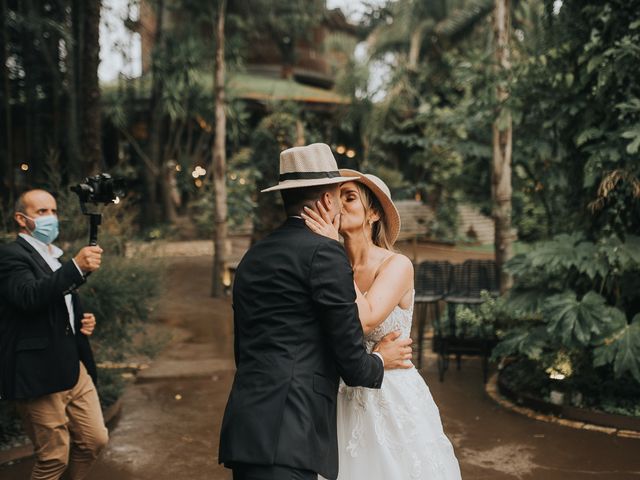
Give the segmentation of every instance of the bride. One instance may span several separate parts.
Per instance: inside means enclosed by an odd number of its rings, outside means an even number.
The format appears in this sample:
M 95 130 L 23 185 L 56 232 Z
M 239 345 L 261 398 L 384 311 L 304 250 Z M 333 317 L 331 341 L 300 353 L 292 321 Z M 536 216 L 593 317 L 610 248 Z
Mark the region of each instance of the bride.
M 426 479 L 448 480 L 461 478 L 459 466 L 450 442 L 444 434 L 438 409 L 425 382 L 415 368 L 386 371 L 381 390 L 375 390 L 341 384 L 338 395 L 337 420 L 339 455 L 339 480 L 393 480 Z M 413 310 L 413 265 L 407 257 L 391 250 L 400 230 L 400 216 L 391 199 L 389 189 L 378 177 L 344 169 L 339 172 L 344 176 L 360 176 L 356 181 L 341 184 L 342 213 L 332 224 L 327 213 L 318 203 L 319 214 L 306 207 L 303 217 L 311 231 L 336 239 L 341 235 L 354 272 L 358 310 L 369 352 L 383 336 L 394 331 L 401 331 L 401 337 L 409 337 Z

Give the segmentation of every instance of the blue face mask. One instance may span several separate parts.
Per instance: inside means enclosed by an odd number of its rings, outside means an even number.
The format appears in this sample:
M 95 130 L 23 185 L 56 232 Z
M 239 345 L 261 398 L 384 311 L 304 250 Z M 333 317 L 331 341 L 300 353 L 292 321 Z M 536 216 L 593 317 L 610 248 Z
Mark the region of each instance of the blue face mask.
M 42 216 L 32 219 L 25 215 L 25 217 L 33 221 L 35 224 L 34 230 L 30 232 L 33 237 L 42 242 L 48 245 L 55 241 L 59 234 L 59 222 L 57 216 L 53 215 Z

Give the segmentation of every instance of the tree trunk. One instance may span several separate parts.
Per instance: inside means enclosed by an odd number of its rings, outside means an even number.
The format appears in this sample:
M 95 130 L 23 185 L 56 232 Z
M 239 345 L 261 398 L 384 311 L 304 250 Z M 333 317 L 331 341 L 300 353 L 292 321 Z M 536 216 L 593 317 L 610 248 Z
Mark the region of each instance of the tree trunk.
M 2 49 L 0 59 L 2 63 L 3 81 L 4 117 L 5 149 L 5 162 L 1 170 L 3 179 L 2 186 L 5 193 L 3 196 L 8 205 L 12 205 L 15 194 L 15 174 L 13 166 L 12 128 L 11 107 L 11 93 L 8 67 L 6 61 L 9 56 L 9 41 L 8 10 L 6 0 L 2 0 L 0 4 L 2 9 L 0 13 L 0 17 L 4 20 L 2 26 Z
M 305 135 L 305 130 L 303 122 L 299 119 L 296 119 L 296 141 L 295 145 L 298 146 L 303 146 L 306 144 Z
M 158 185 L 163 174 L 161 147 L 161 133 L 163 122 L 163 117 L 161 97 L 164 86 L 163 78 L 157 66 L 157 52 L 154 52 L 154 56 L 152 68 L 152 89 L 150 99 L 149 139 L 148 154 L 155 167 L 155 171 L 149 170 L 145 172 L 145 179 L 147 194 L 145 205 L 146 214 L 145 219 L 147 225 L 154 225 L 158 220 L 158 207 L 157 198 Z M 156 22 L 155 49 L 164 49 L 164 42 L 163 22 L 164 16 L 164 0 L 157 0 Z
M 79 72 L 82 68 L 80 51 L 82 51 L 84 39 L 82 33 L 84 29 L 84 19 L 85 15 L 84 6 L 84 0 L 76 0 L 72 2 L 71 16 L 67 23 L 69 36 L 72 40 L 66 43 L 67 57 L 66 56 L 67 76 L 67 86 L 66 90 L 67 106 L 66 110 L 67 116 L 67 126 L 66 130 L 67 144 L 67 157 L 70 161 L 71 166 L 70 170 L 76 174 L 84 174 L 82 166 L 82 152 L 80 140 L 78 110 L 79 76 Z
M 425 28 L 424 25 L 420 25 L 415 29 L 411 35 L 410 40 L 410 45 L 408 61 L 408 68 L 412 71 L 417 71 L 420 56 L 420 52 L 424 35 Z
M 172 173 L 166 166 L 164 159 L 161 163 L 161 170 L 158 177 L 159 181 L 160 193 L 166 220 L 174 225 L 178 219 L 177 210 L 172 196 L 170 176 Z
M 226 166 L 225 140 L 226 136 L 225 95 L 224 89 L 225 73 L 225 61 L 224 57 L 225 43 L 225 18 L 226 0 L 219 0 L 217 14 L 214 81 L 215 115 L 216 119 L 214 145 L 212 154 L 213 160 L 213 175 L 215 204 L 214 260 L 212 284 L 212 296 L 219 297 L 224 294 L 223 278 L 226 265 L 227 220 Z
M 511 226 L 511 200 L 512 196 L 511 171 L 512 143 L 512 121 L 510 113 L 505 105 L 509 95 L 506 85 L 507 74 L 510 69 L 510 54 L 509 47 L 510 25 L 510 0 L 495 0 L 494 25 L 494 33 L 496 57 L 496 67 L 498 71 L 497 99 L 498 105 L 495 119 L 493 123 L 493 158 L 492 181 L 493 215 L 495 226 L 495 253 L 496 263 L 500 273 L 500 290 L 502 294 L 512 286 L 512 278 L 504 270 L 504 265 L 512 256 L 512 243 L 514 236 Z
M 98 77 L 99 55 L 99 31 L 101 7 L 101 0 L 85 0 L 82 35 L 83 39 L 83 47 L 81 51 L 82 67 L 80 74 L 80 84 L 81 98 L 80 103 L 81 115 L 81 146 L 83 161 L 83 173 L 89 175 L 97 174 L 102 164 L 101 125 L 101 112 L 100 91 Z

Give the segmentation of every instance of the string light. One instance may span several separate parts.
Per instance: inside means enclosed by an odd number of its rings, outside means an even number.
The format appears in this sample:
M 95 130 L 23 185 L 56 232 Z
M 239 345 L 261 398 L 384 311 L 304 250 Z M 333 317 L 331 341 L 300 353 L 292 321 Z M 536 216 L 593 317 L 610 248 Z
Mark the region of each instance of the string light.
M 201 176 L 205 176 L 206 174 L 206 170 L 200 166 L 196 166 L 192 173 L 192 177 L 195 179 L 196 179 Z
M 29 165 L 26 163 L 22 163 L 20 167 L 22 171 L 26 171 L 25 172 L 29 170 Z

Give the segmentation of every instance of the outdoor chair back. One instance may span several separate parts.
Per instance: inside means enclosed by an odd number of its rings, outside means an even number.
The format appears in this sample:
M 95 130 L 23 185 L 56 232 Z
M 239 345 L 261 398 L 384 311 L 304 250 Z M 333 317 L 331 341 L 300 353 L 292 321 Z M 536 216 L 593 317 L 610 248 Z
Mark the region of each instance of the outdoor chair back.
M 417 347 L 418 361 L 418 368 L 422 367 L 422 356 L 424 341 L 424 335 L 428 318 L 429 310 L 432 310 L 432 317 L 434 325 L 438 323 L 440 315 L 440 309 L 439 302 L 443 299 L 447 289 L 449 271 L 451 266 L 449 262 L 443 261 L 423 261 L 416 267 L 415 274 L 415 315 L 418 333 L 418 343 Z
M 448 369 L 449 359 L 449 354 L 455 354 L 458 369 L 460 369 L 462 354 L 481 355 L 483 360 L 483 376 L 486 382 L 488 367 L 488 359 L 491 349 L 492 339 L 474 334 L 470 336 L 465 327 L 456 324 L 456 309 L 459 304 L 473 309 L 484 301 L 480 293 L 485 290 L 494 295 L 498 295 L 498 276 L 495 261 L 491 260 L 468 260 L 461 264 L 451 265 L 448 277 L 447 291 L 444 298 L 447 304 L 447 315 L 435 322 L 435 335 L 434 339 L 437 346 L 440 379 L 444 380 L 444 373 Z
M 418 266 L 416 270 L 415 281 L 415 301 L 428 303 L 442 299 L 447 292 L 448 275 L 451 265 L 448 261 L 423 261 Z

